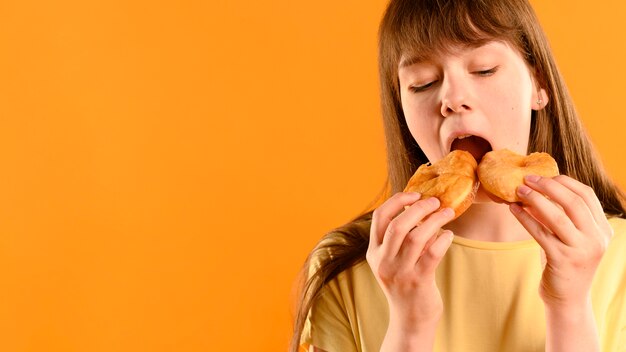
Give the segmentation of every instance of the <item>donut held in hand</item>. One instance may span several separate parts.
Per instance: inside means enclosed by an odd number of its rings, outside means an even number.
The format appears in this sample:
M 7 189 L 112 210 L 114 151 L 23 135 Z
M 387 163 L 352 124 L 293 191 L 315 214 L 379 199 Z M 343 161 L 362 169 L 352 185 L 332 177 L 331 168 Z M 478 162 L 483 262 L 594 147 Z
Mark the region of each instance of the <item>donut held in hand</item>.
M 455 213 L 455 218 L 461 215 L 472 203 L 478 187 L 478 180 L 476 175 L 477 163 L 474 157 L 468 152 L 461 150 L 454 150 L 442 159 L 433 164 L 422 164 L 410 179 L 405 187 L 404 192 L 418 192 L 422 194 L 422 200 L 431 197 L 435 197 L 439 199 L 441 208 L 449 207 L 453 209 Z
M 484 155 L 478 167 L 478 177 L 480 182 L 485 190 L 507 202 L 520 202 L 516 192 L 517 187 L 523 184 L 525 175 L 538 175 L 544 177 L 553 177 L 559 175 L 558 166 L 556 162 L 549 154 L 541 152 L 532 153 L 527 156 L 518 154 L 507 149 L 495 151 L 490 151 Z

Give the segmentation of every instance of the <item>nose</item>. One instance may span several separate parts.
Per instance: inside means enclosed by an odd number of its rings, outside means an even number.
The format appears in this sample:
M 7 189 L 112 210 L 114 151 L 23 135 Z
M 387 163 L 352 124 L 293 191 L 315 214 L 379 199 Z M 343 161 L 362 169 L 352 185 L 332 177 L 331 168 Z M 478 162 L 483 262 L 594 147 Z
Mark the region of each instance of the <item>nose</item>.
M 450 77 L 446 77 L 443 81 L 441 92 L 441 112 L 442 116 L 447 117 L 452 114 L 465 112 L 471 110 L 470 97 L 471 94 L 468 88 L 467 82 L 465 82 L 461 77 L 454 78 Z

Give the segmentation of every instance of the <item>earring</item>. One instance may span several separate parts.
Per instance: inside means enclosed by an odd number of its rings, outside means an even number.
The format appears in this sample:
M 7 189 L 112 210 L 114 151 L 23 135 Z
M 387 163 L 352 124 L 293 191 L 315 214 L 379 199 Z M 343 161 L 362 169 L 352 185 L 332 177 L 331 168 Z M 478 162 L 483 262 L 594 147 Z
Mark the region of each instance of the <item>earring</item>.
M 536 100 L 537 105 L 541 106 L 543 101 L 542 100 L 541 98 L 538 98 L 537 102 Z

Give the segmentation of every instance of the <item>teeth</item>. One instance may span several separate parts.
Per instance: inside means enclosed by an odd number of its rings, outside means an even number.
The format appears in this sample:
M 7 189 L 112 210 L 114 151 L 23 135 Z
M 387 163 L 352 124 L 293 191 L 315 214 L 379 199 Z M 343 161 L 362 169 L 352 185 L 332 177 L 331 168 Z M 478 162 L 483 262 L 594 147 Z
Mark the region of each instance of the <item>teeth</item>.
M 464 139 L 472 136 L 471 134 L 467 134 L 467 135 L 458 136 L 457 139 Z

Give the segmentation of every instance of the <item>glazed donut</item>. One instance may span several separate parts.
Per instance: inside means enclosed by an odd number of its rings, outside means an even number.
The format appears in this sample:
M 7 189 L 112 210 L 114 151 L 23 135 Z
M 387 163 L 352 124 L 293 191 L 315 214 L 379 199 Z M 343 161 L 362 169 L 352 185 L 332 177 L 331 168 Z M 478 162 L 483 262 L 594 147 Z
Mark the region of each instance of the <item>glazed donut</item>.
M 520 201 L 516 193 L 516 188 L 524 183 L 524 176 L 531 174 L 546 177 L 553 177 L 559 174 L 558 166 L 556 162 L 549 154 L 541 152 L 532 153 L 527 156 L 521 155 L 507 149 L 495 151 L 490 151 L 484 155 L 478 167 L 478 177 L 480 182 L 485 190 L 507 202 L 516 202 Z
M 444 208 L 448 207 L 453 209 L 455 213 L 454 219 L 461 215 L 472 203 L 478 188 L 478 182 L 476 174 L 477 164 L 476 160 L 469 152 L 461 150 L 454 150 L 442 159 L 433 164 L 424 164 L 420 166 L 408 182 L 404 190 L 406 192 L 418 192 L 422 194 L 422 199 L 437 197 L 440 201 L 440 207 Z

